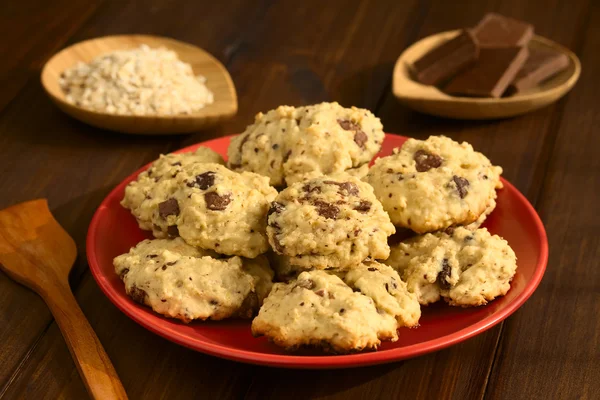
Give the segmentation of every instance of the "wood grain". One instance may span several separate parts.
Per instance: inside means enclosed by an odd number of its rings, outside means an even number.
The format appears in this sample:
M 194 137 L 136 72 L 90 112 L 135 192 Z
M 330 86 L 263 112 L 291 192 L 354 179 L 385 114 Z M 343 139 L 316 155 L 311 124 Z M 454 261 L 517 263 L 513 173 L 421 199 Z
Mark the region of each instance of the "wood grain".
M 85 235 L 93 213 L 102 199 L 119 181 L 143 164 L 174 148 L 175 138 L 139 138 L 116 134 L 89 127 L 64 115 L 50 102 L 37 79 L 29 82 L 0 117 L 0 144 L 2 151 L 2 162 L 0 166 L 0 208 L 37 197 L 48 197 L 51 210 L 59 222 L 75 239 L 79 253 L 70 282 L 76 284 L 87 267 L 85 256 Z M 112 2 L 101 8 L 69 43 L 107 34 L 146 32 L 160 35 L 180 37 L 211 52 L 224 62 L 235 53 L 228 42 L 244 28 L 252 29 L 252 19 L 263 10 L 261 4 L 241 1 L 199 3 L 183 13 L 169 1 L 141 1 L 126 3 Z M 27 355 L 51 322 L 50 313 L 42 301 L 28 290 L 0 273 L 0 339 L 3 343 L 0 354 L 0 392 L 15 379 Z M 219 31 L 209 24 L 197 24 L 199 14 L 219 25 Z M 220 129 L 204 132 L 208 137 L 222 134 Z M 22 23 L 27 23 L 27 13 L 21 12 Z
M 596 127 L 600 120 L 597 110 L 590 106 L 596 99 L 600 84 L 594 77 L 595 66 L 600 64 L 600 56 L 597 51 L 600 41 L 598 25 L 600 21 L 600 7 L 595 4 L 591 6 L 587 28 L 581 37 L 583 48 L 581 55 L 584 66 L 582 81 L 587 84 L 577 86 L 565 107 L 540 192 L 537 208 L 547 229 L 550 247 L 549 262 L 546 273 L 535 295 L 514 317 L 506 321 L 498 354 L 492 373 L 486 398 L 495 399 L 516 397 L 529 398 L 600 399 L 600 257 L 600 221 L 596 212 L 600 198 L 600 160 L 597 156 L 600 140 Z
M 15 280 L 28 287 L 40 295 L 49 307 L 61 331 L 90 396 L 95 399 L 127 399 L 127 396 L 111 362 L 98 339 L 78 305 L 69 286 L 68 275 L 77 255 L 75 242 L 55 220 L 48 209 L 48 205 L 46 199 L 38 199 L 18 204 L 0 211 L 0 268 Z
M 103 0 L 56 0 L 51 2 L 36 0 L 24 0 L 16 2 L 5 2 L 0 9 L 0 37 L 4 38 L 0 45 L 0 57 L 3 61 L 0 65 L 0 110 L 4 109 L 30 79 L 37 79 L 37 70 L 42 66 L 45 59 L 60 48 L 102 4 Z

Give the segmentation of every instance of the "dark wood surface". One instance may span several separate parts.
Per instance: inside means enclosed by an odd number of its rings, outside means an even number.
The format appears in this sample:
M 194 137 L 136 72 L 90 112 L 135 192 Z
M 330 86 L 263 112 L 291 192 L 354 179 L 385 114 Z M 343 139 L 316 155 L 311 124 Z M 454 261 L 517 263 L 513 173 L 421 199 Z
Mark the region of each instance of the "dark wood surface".
M 278 398 L 369 399 L 408 398 L 505 399 L 600 399 L 600 188 L 599 81 L 594 75 L 600 67 L 600 5 L 592 1 L 531 0 L 477 0 L 466 4 L 444 0 L 368 1 L 275 1 L 261 0 L 199 1 L 19 0 L 0 6 L 0 167 L 0 208 L 33 198 L 46 197 L 55 216 L 77 242 L 79 257 L 70 281 L 78 301 L 106 349 L 132 399 L 173 398 L 274 399 Z M 387 131 L 420 138 L 442 133 L 458 140 L 467 140 L 504 168 L 504 176 L 516 185 L 535 206 L 549 231 L 550 257 L 546 275 L 532 298 L 504 323 L 468 341 L 436 353 L 383 366 L 333 371 L 294 371 L 252 366 L 221 360 L 185 349 L 148 332 L 127 318 L 104 297 L 88 272 L 85 254 L 85 235 L 93 212 L 110 189 L 138 167 L 165 152 L 203 140 L 243 130 L 256 113 L 283 104 L 300 105 L 331 100 L 371 109 L 380 117 Z M 168 36 L 198 45 L 215 55 L 230 71 L 239 95 L 239 115 L 216 129 L 185 136 L 151 137 L 125 136 L 88 127 L 62 114 L 47 98 L 38 80 L 42 64 L 55 52 L 72 43 L 97 36 L 123 33 L 147 33 Z M 435 32 L 474 24 L 486 11 L 495 11 L 533 22 L 538 33 L 567 46 L 580 56 L 584 71 L 574 90 L 556 104 L 522 117 L 492 122 L 451 121 L 417 114 L 399 105 L 389 91 L 393 63 L 402 50 L 416 40 Z M 87 396 L 58 328 L 41 299 L 0 272 L 0 398 L 81 399 Z

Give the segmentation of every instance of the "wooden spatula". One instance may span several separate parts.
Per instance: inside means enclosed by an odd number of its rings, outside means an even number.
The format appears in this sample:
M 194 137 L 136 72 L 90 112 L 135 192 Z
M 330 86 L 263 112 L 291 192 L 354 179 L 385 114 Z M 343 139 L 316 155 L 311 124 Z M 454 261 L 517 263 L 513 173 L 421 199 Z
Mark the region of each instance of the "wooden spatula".
M 127 395 L 110 360 L 71 292 L 68 281 L 68 276 L 77 255 L 77 251 L 74 241 L 53 217 L 48 208 L 47 200 L 35 200 L 16 205 L 0 211 L 0 268 L 14 279 L 38 293 L 49 307 L 63 335 L 84 383 L 91 397 L 95 399 L 126 399 Z

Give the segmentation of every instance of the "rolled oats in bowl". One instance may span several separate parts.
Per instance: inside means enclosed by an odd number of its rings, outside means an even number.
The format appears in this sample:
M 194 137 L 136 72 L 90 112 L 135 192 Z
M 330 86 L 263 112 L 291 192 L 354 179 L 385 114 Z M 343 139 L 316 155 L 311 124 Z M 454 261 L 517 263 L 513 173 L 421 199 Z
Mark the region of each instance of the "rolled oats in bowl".
M 189 114 L 197 111 L 214 102 L 213 93 L 205 86 L 206 78 L 200 75 L 195 76 L 191 66 L 181 61 L 175 52 L 164 48 L 152 48 L 142 44 L 139 48 L 117 51 L 102 55 L 88 64 L 80 62 L 62 73 L 59 82 L 68 102 L 84 108 L 106 113 L 121 115 L 168 115 Z

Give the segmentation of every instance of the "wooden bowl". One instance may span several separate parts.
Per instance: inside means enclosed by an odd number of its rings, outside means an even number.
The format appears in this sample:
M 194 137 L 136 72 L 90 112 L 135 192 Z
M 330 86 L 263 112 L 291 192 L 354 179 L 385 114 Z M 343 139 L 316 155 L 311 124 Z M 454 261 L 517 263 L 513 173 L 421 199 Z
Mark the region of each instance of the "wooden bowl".
M 223 65 L 211 55 L 200 48 L 173 39 L 146 35 L 120 35 L 92 39 L 75 44 L 54 55 L 44 66 L 41 76 L 42 85 L 55 104 L 66 113 L 83 122 L 99 128 L 130 134 L 169 134 L 188 133 L 214 125 L 235 115 L 237 111 L 237 97 L 235 87 L 229 74 Z M 214 102 L 191 114 L 168 116 L 150 116 L 116 115 L 83 108 L 67 102 L 59 83 L 60 74 L 79 61 L 88 62 L 101 55 L 114 51 L 139 47 L 144 43 L 152 48 L 163 47 L 176 52 L 182 61 L 190 64 L 195 74 L 205 76 L 207 80 L 205 84 L 214 93 Z
M 561 52 L 567 55 L 570 61 L 569 66 L 563 71 L 543 82 L 540 86 L 517 95 L 497 99 L 491 98 L 456 97 L 444 93 L 434 86 L 423 85 L 412 78 L 409 66 L 417 59 L 436 46 L 458 34 L 460 30 L 455 30 L 432 35 L 417 42 L 404 51 L 397 60 L 393 74 L 393 94 L 405 105 L 417 111 L 433 115 L 457 119 L 481 120 L 511 117 L 529 112 L 546 106 L 556 101 L 568 92 L 578 80 L 581 70 L 581 64 L 576 55 L 562 46 L 545 38 L 535 35 L 529 43 L 529 48 L 546 48 Z

